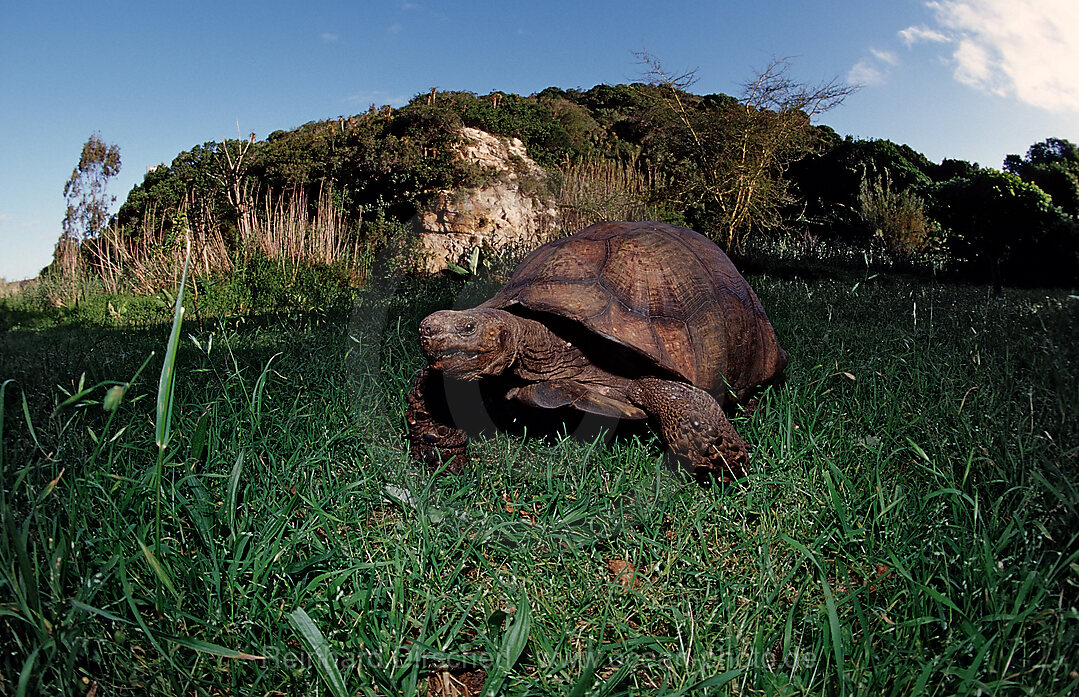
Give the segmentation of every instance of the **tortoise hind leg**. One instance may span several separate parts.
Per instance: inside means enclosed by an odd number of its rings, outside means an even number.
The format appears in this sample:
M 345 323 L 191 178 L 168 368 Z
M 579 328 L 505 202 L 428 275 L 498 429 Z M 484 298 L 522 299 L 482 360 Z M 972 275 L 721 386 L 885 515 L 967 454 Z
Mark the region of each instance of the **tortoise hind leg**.
M 709 474 L 725 483 L 744 477 L 748 471 L 749 454 L 747 445 L 732 427 L 719 403 L 708 393 L 689 384 L 651 377 L 637 379 L 627 392 L 631 401 L 657 420 L 663 438 L 670 449 L 689 473 L 696 477 Z
M 466 451 L 468 439 L 467 433 L 454 425 L 446 400 L 442 375 L 427 367 L 419 371 L 414 379 L 412 389 L 407 398 L 408 406 L 406 417 L 409 431 L 410 453 L 413 458 L 436 468 L 445 465 L 446 472 L 459 473 L 467 463 Z

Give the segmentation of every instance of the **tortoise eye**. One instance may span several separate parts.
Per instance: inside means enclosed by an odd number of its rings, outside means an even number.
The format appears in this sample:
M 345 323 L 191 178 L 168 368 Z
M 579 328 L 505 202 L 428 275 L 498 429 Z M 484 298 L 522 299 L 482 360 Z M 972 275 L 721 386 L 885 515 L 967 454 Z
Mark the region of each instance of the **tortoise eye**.
M 470 321 L 458 325 L 458 329 L 460 333 L 465 334 L 471 334 L 475 332 L 476 326 L 474 322 Z

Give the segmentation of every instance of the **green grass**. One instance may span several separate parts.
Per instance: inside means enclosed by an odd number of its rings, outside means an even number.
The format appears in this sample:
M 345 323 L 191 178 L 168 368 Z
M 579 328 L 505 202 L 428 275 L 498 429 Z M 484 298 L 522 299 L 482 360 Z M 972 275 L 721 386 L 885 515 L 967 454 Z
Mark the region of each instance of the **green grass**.
M 473 445 L 475 465 L 462 476 L 433 479 L 407 459 L 403 414 L 411 374 L 421 365 L 414 333 L 428 311 L 485 298 L 493 285 L 455 280 L 392 285 L 343 310 L 185 322 L 175 357 L 174 408 L 157 416 L 158 382 L 169 334 L 167 320 L 139 327 L 46 324 L 0 333 L 3 442 L 0 499 L 0 694 L 142 694 L 427 694 L 429 676 L 451 686 L 482 668 L 490 693 L 543 695 L 810 694 L 1068 694 L 1079 688 L 1079 496 L 1077 492 L 1079 302 L 1065 293 L 1007 292 L 997 299 L 981 288 L 941 286 L 882 275 L 862 283 L 758 275 L 751 278 L 792 358 L 786 380 L 735 425 L 753 446 L 754 474 L 739 490 L 700 489 L 665 468 L 653 435 L 585 441 L 494 436 Z M 616 579 L 608 564 L 629 561 L 637 575 Z M 165 418 L 171 429 L 158 465 L 157 429 Z M 114 411 L 102 407 L 117 384 L 125 390 Z

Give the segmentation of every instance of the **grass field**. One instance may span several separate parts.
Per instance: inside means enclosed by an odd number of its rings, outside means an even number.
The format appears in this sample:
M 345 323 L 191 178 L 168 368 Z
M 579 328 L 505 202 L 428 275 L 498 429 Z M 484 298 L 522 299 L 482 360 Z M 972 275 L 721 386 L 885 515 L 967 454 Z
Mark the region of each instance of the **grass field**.
M 791 358 L 786 379 L 735 425 L 753 448 L 753 474 L 742 487 L 701 489 L 668 469 L 652 434 L 586 440 L 498 435 L 473 444 L 474 466 L 461 476 L 433 478 L 406 458 L 403 399 L 420 360 L 414 329 L 428 311 L 485 298 L 494 285 L 456 280 L 382 284 L 345 311 L 185 321 L 176 354 L 174 408 L 159 413 L 159 387 L 170 324 L 65 324 L 0 332 L 3 425 L 0 574 L 0 694 L 275 694 L 466 695 L 483 683 L 490 695 L 1070 694 L 1079 689 L 1079 418 L 1079 299 L 1062 292 L 987 291 L 886 276 L 858 279 L 750 276 Z

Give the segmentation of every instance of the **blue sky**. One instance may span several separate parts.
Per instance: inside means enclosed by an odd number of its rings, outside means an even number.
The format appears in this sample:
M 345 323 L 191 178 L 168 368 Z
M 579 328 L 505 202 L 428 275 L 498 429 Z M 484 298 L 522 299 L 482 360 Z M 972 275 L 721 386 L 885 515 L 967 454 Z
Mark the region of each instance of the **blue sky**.
M 499 3 L 429 0 L 350 2 L 51 2 L 7 2 L 0 28 L 0 278 L 30 278 L 49 262 L 64 212 L 63 187 L 90 132 L 120 147 L 124 168 L 109 188 L 120 203 L 150 165 L 170 162 L 178 152 L 211 140 L 253 132 L 259 137 L 311 121 L 364 112 L 371 103 L 399 105 L 432 87 L 485 94 L 493 90 L 530 94 L 549 86 L 569 88 L 642 80 L 644 73 L 633 52 L 649 51 L 673 72 L 697 68 L 696 92 L 739 94 L 740 84 L 775 57 L 792 57 L 795 77 L 813 83 L 837 77 L 863 85 L 845 104 L 817 119 L 843 134 L 905 142 L 935 161 L 949 156 L 999 168 L 1004 158 L 1050 136 L 1079 142 L 1079 3 L 1074 0 L 985 0 L 671 1 L 504 0 Z

